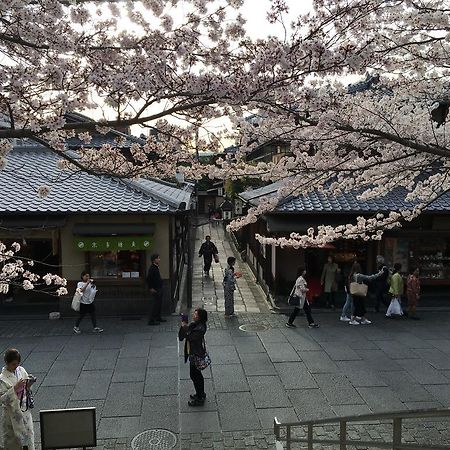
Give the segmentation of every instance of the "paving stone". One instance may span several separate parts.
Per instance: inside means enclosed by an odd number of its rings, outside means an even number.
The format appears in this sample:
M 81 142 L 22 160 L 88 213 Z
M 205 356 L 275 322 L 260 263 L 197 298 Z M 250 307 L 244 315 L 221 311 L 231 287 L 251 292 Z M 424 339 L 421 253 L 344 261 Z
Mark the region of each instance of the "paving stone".
M 274 424 L 274 420 L 275 416 L 280 422 L 294 422 L 298 421 L 298 418 L 293 407 L 286 408 L 258 408 L 257 411 L 260 422 L 262 428 L 273 428 Z
M 323 351 L 309 351 L 301 354 L 302 359 L 308 369 L 312 373 L 328 373 L 337 372 L 338 368 L 335 362 Z
M 148 367 L 145 377 L 145 381 L 144 396 L 174 395 L 178 394 L 178 370 L 174 367 Z
M 386 387 L 387 384 L 380 375 L 380 372 L 377 371 L 370 367 L 367 367 L 366 361 L 338 361 L 337 364 L 340 371 L 345 374 L 353 386 L 358 387 L 372 387 L 377 386 Z
M 428 363 L 424 361 L 419 359 L 420 360 L 397 360 L 398 364 L 404 369 L 420 384 L 447 384 L 449 380 L 445 376 L 433 367 Z
M 32 411 L 34 421 L 38 419 L 40 410 L 55 409 L 60 409 L 65 408 L 74 388 L 73 386 L 41 386 L 37 392 L 36 391 L 35 400 L 36 407 Z
M 298 389 L 296 390 L 288 390 L 287 393 L 290 400 L 300 421 L 312 419 L 327 418 L 334 417 L 334 411 L 326 398 L 320 389 Z
M 280 380 L 277 376 L 253 376 L 248 378 L 248 382 L 250 389 L 256 408 L 267 408 L 286 407 L 290 407 L 291 404 Z
M 312 388 L 317 388 L 318 386 L 314 378 L 311 374 L 306 367 L 304 363 L 300 362 L 284 362 L 282 363 L 275 363 L 274 365 L 276 370 L 280 377 L 282 383 L 285 389 Z
M 193 408 L 188 405 L 188 401 L 190 400 L 190 395 L 195 393 L 193 384 L 191 380 L 181 380 L 179 387 L 179 401 L 180 399 L 179 411 L 188 413 L 197 410 L 196 408 Z M 213 385 L 213 382 L 210 378 L 205 381 L 205 386 L 206 400 L 204 404 L 201 408 L 201 411 L 217 411 L 218 409 L 216 398 L 216 392 Z
M 91 370 L 110 369 L 114 369 L 119 352 L 117 349 L 96 349 L 92 350 L 83 367 L 83 370 Z
M 139 433 L 140 429 L 140 417 L 115 417 L 109 418 L 105 417 L 100 420 L 100 424 L 98 428 L 98 436 L 100 439 L 105 438 L 116 438 L 133 437 Z
M 27 368 L 27 372 L 31 373 L 36 372 L 47 372 L 53 364 L 59 352 L 49 351 L 51 352 L 32 351 L 26 358 L 23 362 L 23 366 Z
M 266 351 L 260 340 L 258 336 L 251 336 L 239 338 L 233 338 L 233 342 L 237 351 L 240 356 L 245 355 L 249 353 L 265 353 Z
M 103 410 L 103 417 L 121 417 L 140 416 L 141 412 L 141 408 L 144 386 L 144 382 L 134 382 L 130 383 L 111 383 L 106 399 Z
M 213 432 L 220 431 L 220 426 L 219 419 L 217 411 L 199 411 L 201 410 L 187 413 L 181 413 L 180 417 L 181 425 L 181 432 L 198 433 L 206 431 Z M 202 441 L 202 448 L 209 448 L 205 446 L 205 441 Z M 213 446 L 211 441 L 209 449 Z
M 357 353 L 365 360 L 367 367 L 373 370 L 380 371 L 398 371 L 402 369 L 397 360 L 394 360 L 388 357 L 383 351 L 379 350 L 357 350 Z M 408 360 L 413 363 L 413 360 Z
M 267 355 L 259 353 L 254 354 L 249 354 L 245 355 L 242 359 L 242 363 L 246 376 L 271 375 L 277 375 L 273 364 Z
M 242 392 L 238 394 L 234 393 L 217 393 L 217 399 L 221 426 L 223 431 L 242 430 L 250 430 L 259 429 L 260 425 L 256 410 L 251 394 L 248 392 Z
M 356 360 L 360 360 L 361 358 L 354 350 L 347 345 L 341 342 L 322 342 L 320 345 L 332 360 L 337 361 Z
M 178 360 L 177 347 L 172 346 L 158 347 L 153 347 L 153 341 L 150 349 L 147 366 L 150 367 L 169 367 L 178 365 Z
M 428 398 L 429 401 L 436 401 L 440 403 L 446 407 L 450 407 L 450 385 L 443 386 L 439 385 L 424 385 L 423 387 L 430 393 L 432 394 L 431 398 Z
M 268 342 L 270 343 L 265 343 L 265 347 L 268 355 L 272 362 L 282 362 L 299 361 L 301 360 L 298 354 L 291 345 L 287 342 L 277 343 L 279 342 Z
M 319 386 L 331 405 L 340 405 L 347 404 L 351 405 L 356 404 L 363 404 L 364 402 L 358 393 L 355 388 L 343 374 L 337 374 L 335 373 L 331 374 L 320 373 L 313 375 Z
M 335 414 L 339 417 L 359 415 L 371 414 L 372 412 L 370 408 L 365 404 L 355 404 L 353 405 L 348 404 L 344 405 L 332 405 L 332 408 Z
M 112 376 L 112 370 L 94 370 L 90 371 L 82 371 L 73 391 L 71 396 L 71 400 L 97 400 L 106 399 L 107 393 Z
M 214 361 L 214 365 L 231 364 L 239 364 L 240 360 L 238 355 L 234 346 L 216 346 L 208 345 L 208 351 L 210 355 L 212 360 Z
M 54 386 L 75 385 L 81 372 L 83 365 L 83 360 L 80 361 L 76 359 L 64 361 L 56 360 L 51 367 L 42 383 L 43 386 Z
M 131 342 L 127 341 L 126 345 L 120 348 L 119 358 L 147 358 L 149 352 L 150 346 L 150 340 L 140 340 L 142 341 Z
M 110 334 L 107 332 L 103 333 L 94 335 L 95 339 L 94 338 L 93 345 L 94 349 L 120 349 L 122 346 L 124 338 L 122 334 Z
M 397 397 L 394 391 L 388 387 L 361 387 L 357 389 L 362 398 L 373 412 L 399 411 L 407 408 Z
M 250 389 L 246 378 L 243 370 L 240 364 L 238 365 L 234 364 L 232 365 L 213 365 L 212 370 L 213 375 L 214 385 L 215 392 L 234 392 L 249 391 Z
M 450 356 L 441 351 L 437 349 L 428 349 L 421 352 L 421 358 L 427 362 L 436 369 L 441 370 L 450 370 Z
M 417 383 L 415 379 L 406 371 L 400 372 L 386 372 L 380 373 L 380 376 L 396 394 L 399 399 L 403 402 L 421 402 L 430 400 L 429 392 L 423 387 Z
M 112 382 L 137 382 L 144 381 L 146 376 L 147 364 L 147 358 L 120 358 L 120 356 L 117 360 L 113 375 Z
M 384 340 L 380 341 L 376 340 L 378 341 L 374 341 L 379 348 L 391 359 L 415 359 L 419 357 L 418 353 L 405 345 L 401 343 L 394 340 Z
M 179 404 L 178 396 L 174 395 L 170 396 L 143 397 L 142 401 L 142 411 L 139 425 L 140 429 L 145 430 L 155 428 L 160 428 L 167 429 L 177 434 L 179 430 L 179 418 L 177 413 Z

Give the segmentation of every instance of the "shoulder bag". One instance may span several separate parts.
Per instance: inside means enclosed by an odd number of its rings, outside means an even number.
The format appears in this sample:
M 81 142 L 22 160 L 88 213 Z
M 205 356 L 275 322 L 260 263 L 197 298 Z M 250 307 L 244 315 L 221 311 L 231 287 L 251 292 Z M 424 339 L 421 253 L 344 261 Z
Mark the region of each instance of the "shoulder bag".
M 202 356 L 194 355 L 196 354 L 189 355 L 189 359 L 191 363 L 193 363 L 196 368 L 196 369 L 201 371 L 207 368 L 211 363 L 211 359 L 206 349 L 206 345 L 204 339 L 203 341 L 204 355 Z
M 296 307 L 300 307 L 301 300 L 300 297 L 294 294 L 295 290 L 295 283 L 288 298 L 288 305 Z
M 366 284 L 354 282 L 350 282 L 350 294 L 353 295 L 362 297 L 366 297 L 368 292 L 368 287 Z
M 78 311 L 80 310 L 80 306 L 82 295 L 79 291 L 78 289 L 77 289 L 73 297 L 71 307 L 74 311 Z

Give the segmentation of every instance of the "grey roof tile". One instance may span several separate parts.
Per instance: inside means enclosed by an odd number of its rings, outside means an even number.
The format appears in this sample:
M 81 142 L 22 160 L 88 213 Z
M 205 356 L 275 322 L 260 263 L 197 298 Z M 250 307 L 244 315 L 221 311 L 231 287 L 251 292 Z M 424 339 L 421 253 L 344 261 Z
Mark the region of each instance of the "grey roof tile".
M 106 176 L 97 177 L 83 172 L 73 173 L 58 170 L 56 163 L 60 158 L 54 154 L 38 147 L 28 147 L 24 149 L 15 149 L 7 155 L 7 167 L 0 172 L 0 212 L 7 213 L 19 212 L 34 213 L 57 213 L 108 212 L 163 213 L 176 211 L 182 201 L 189 204 L 191 193 L 191 188 L 181 189 L 167 183 L 154 180 L 137 181 L 121 180 Z M 37 188 L 42 185 L 47 185 L 50 189 L 50 194 L 44 199 L 39 198 L 36 192 Z
M 413 204 L 405 201 L 406 190 L 402 188 L 396 188 L 385 196 L 367 200 L 361 200 L 357 198 L 358 192 L 348 192 L 338 196 L 333 196 L 320 192 L 314 191 L 304 195 L 294 196 L 290 196 L 279 202 L 275 212 L 288 213 L 310 213 L 319 212 L 342 213 L 368 213 L 392 211 L 397 211 L 405 209 L 412 208 Z M 267 196 L 274 195 L 280 185 L 279 181 L 264 187 L 252 190 L 246 191 L 240 194 L 242 198 L 252 204 L 257 204 L 263 198 Z M 450 193 L 447 193 L 436 200 L 427 207 L 427 211 L 441 212 L 450 211 Z

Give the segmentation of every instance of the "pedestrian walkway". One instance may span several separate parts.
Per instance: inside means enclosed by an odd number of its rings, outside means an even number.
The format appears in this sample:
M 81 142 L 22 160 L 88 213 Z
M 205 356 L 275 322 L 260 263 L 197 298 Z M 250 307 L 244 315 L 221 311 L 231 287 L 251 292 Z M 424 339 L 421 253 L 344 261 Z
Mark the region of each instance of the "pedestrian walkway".
M 213 363 L 205 372 L 207 401 L 204 407 L 191 408 L 186 404 L 193 389 L 189 376 L 189 368 L 182 359 L 182 346 L 177 342 L 178 317 L 172 317 L 160 327 L 148 327 L 145 320 L 102 319 L 105 333 L 97 336 L 86 331 L 78 336 L 71 333 L 72 320 L 46 321 L 40 320 L 0 321 L 0 351 L 13 345 L 23 353 L 23 366 L 38 378 L 35 390 L 36 407 L 33 412 L 37 441 L 39 437 L 39 409 L 96 406 L 100 450 L 130 450 L 133 437 L 146 430 L 159 429 L 169 430 L 176 435 L 178 450 L 241 448 L 257 449 L 274 448 L 272 424 L 274 415 L 284 421 L 422 408 L 450 407 L 450 313 L 423 313 L 423 320 L 418 322 L 377 319 L 371 326 L 349 327 L 339 321 L 337 315 L 319 314 L 320 329 L 309 329 L 299 317 L 296 329 L 286 329 L 284 316 L 270 313 L 243 313 L 234 320 L 224 320 L 222 312 L 211 312 L 206 340 Z M 450 443 L 448 423 L 424 421 L 421 423 L 405 423 L 407 442 L 420 444 L 425 450 L 428 443 Z M 352 436 L 363 440 L 390 438 L 393 431 L 387 426 L 371 424 L 350 429 Z M 318 430 L 327 437 L 338 431 L 327 425 Z
M 269 311 L 265 298 L 264 292 L 256 282 L 255 277 L 246 264 L 241 262 L 239 257 L 233 253 L 232 246 L 228 240 L 221 224 L 206 224 L 197 228 L 195 245 L 192 295 L 193 299 L 193 307 L 203 307 L 208 311 L 212 311 L 224 313 L 224 293 L 222 284 L 223 278 L 223 272 L 227 265 L 227 257 L 231 256 L 235 256 L 237 260 L 235 269 L 242 273 L 242 278 L 238 279 L 235 294 L 235 310 L 237 314 L 245 312 L 254 313 Z M 207 234 L 211 236 L 211 240 L 217 247 L 219 254 L 219 263 L 213 262 L 211 268 L 209 277 L 205 277 L 203 270 L 203 258 L 198 256 L 198 251 Z

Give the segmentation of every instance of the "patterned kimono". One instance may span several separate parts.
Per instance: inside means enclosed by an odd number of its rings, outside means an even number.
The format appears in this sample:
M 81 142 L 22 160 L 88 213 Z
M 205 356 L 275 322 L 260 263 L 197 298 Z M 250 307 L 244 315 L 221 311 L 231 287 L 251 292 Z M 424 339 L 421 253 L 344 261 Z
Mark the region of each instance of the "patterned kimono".
M 21 409 L 19 399 L 14 389 L 15 385 L 19 379 L 28 377 L 28 374 L 24 368 L 19 366 L 14 373 L 9 372 L 4 366 L 0 376 L 0 403 L 2 406 L 2 423 L 3 447 L 8 450 L 22 450 L 23 446 L 28 446 L 28 450 L 34 450 L 34 434 L 32 414 L 30 410 L 23 412 Z M 26 392 L 24 394 L 22 410 L 26 401 Z

